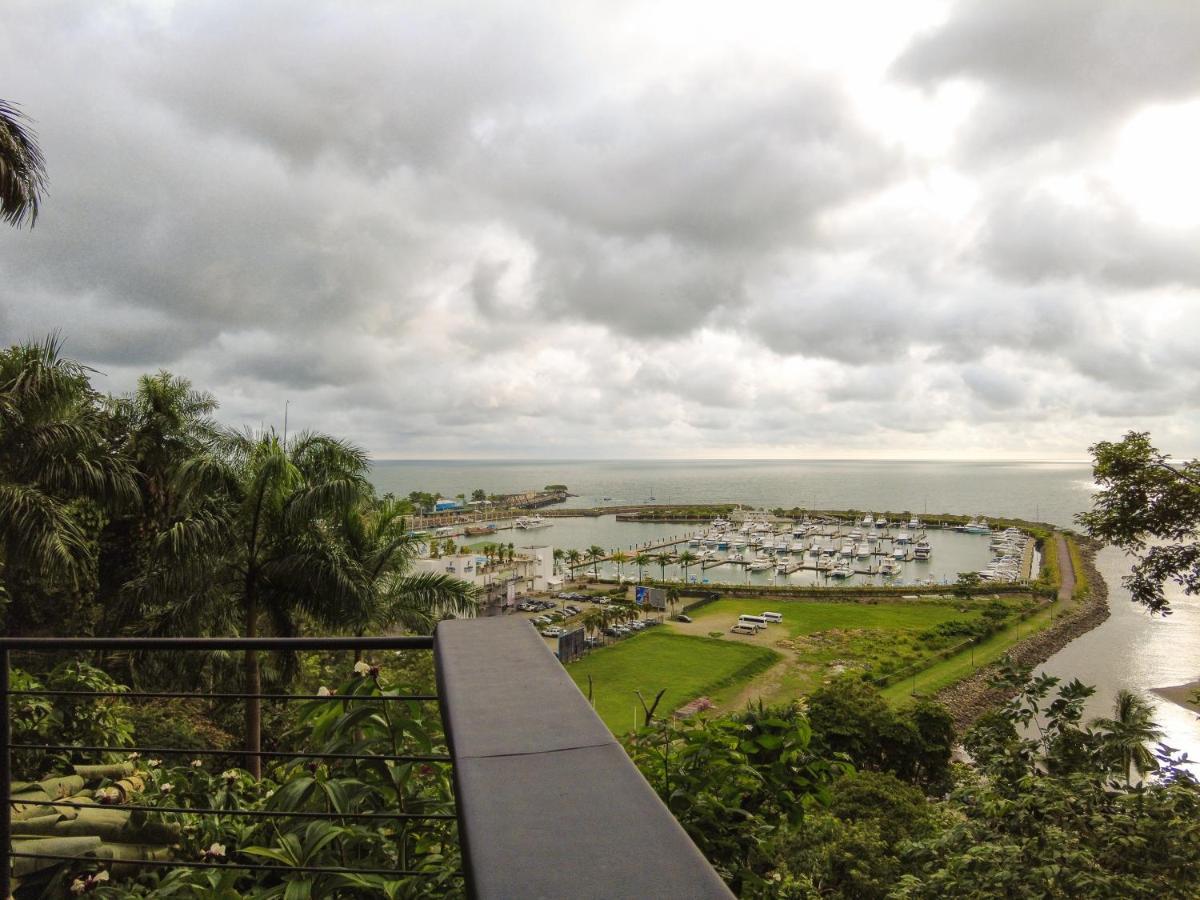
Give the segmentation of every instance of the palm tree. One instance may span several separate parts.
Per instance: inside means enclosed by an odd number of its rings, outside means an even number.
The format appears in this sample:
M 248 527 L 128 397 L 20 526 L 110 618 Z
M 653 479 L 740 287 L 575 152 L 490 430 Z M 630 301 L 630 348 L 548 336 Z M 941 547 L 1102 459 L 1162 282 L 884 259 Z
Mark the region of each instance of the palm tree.
M 344 611 L 343 629 L 361 637 L 365 634 L 380 634 L 397 629 L 413 633 L 430 634 L 440 619 L 448 615 L 469 617 L 477 611 L 477 590 L 467 583 L 440 573 L 410 574 L 412 562 L 419 556 L 420 542 L 407 532 L 403 513 L 406 506 L 403 501 L 387 500 L 369 503 L 364 500 L 359 506 L 347 510 L 341 528 L 347 554 L 361 573 L 359 592 Z
M 133 465 L 141 493 L 143 528 L 162 530 L 172 517 L 175 504 L 173 483 L 180 466 L 188 459 L 214 446 L 219 439 L 219 429 L 212 416 L 218 406 L 211 394 L 194 390 L 189 380 L 161 371 L 156 375 L 142 375 L 134 393 L 121 398 L 109 399 L 109 409 L 117 430 L 125 437 L 119 448 Z
M 159 572 L 164 597 L 176 595 L 193 600 L 201 590 L 211 611 L 207 620 L 214 630 L 239 630 L 249 639 L 266 632 L 281 636 L 297 635 L 306 620 L 325 628 L 348 629 L 371 617 L 370 598 L 361 566 L 346 551 L 345 523 L 369 494 L 366 457 L 362 450 L 327 435 L 304 433 L 285 442 L 272 429 L 261 433 L 229 434 L 220 450 L 200 455 L 183 466 L 179 478 L 181 489 L 200 495 L 225 492 L 229 525 L 223 555 L 209 559 L 201 589 L 179 579 L 171 568 Z M 246 767 L 258 778 L 261 773 L 261 703 L 252 696 L 245 704 Z M 262 676 L 258 652 L 246 651 L 243 661 L 244 691 L 251 696 L 261 694 Z M 173 526 L 171 543 L 185 547 L 193 532 L 188 522 Z
M 566 552 L 566 557 L 569 566 L 571 577 L 574 578 L 576 573 L 576 569 L 581 559 L 581 553 L 576 549 L 572 549 Z
M 685 550 L 679 554 L 678 561 L 682 569 L 683 581 L 687 583 L 687 576 L 688 568 L 697 561 L 698 557 L 689 551 Z
M 89 507 L 104 513 L 130 508 L 137 499 L 137 486 L 127 459 L 114 450 L 110 437 L 111 425 L 88 378 L 88 368 L 61 357 L 61 341 L 53 335 L 42 342 L 16 345 L 0 352 L 0 561 L 0 591 L 6 588 L 10 600 L 7 612 L 8 634 L 18 634 L 35 619 L 42 620 L 49 603 L 40 603 L 38 594 L 48 590 L 76 591 L 94 578 L 94 544 L 97 526 L 84 524 Z M 54 620 L 61 627 L 62 609 Z
M 674 587 L 669 587 L 666 592 L 666 598 L 669 608 L 673 614 L 674 609 L 680 598 L 680 592 L 678 588 Z
M 1159 741 L 1165 732 L 1152 720 L 1153 708 L 1142 696 L 1132 691 L 1120 689 L 1114 699 L 1113 718 L 1096 718 L 1090 725 L 1100 730 L 1102 746 L 1124 773 L 1127 788 L 1131 784 L 1134 769 L 1140 776 L 1157 768 L 1157 761 L 1146 745 Z
M 654 561 L 660 565 L 661 580 L 666 582 L 665 569 L 667 565 L 672 563 L 673 559 L 670 553 L 666 552 L 661 552 L 654 557 Z
M 611 559 L 617 566 L 617 580 L 619 584 L 622 578 L 623 566 L 630 558 L 625 552 L 617 550 L 611 554 Z
M 9 101 L 0 100 L 0 217 L 15 227 L 20 227 L 27 221 L 32 228 L 39 212 L 41 199 L 46 189 L 46 176 L 43 158 L 33 133 L 29 128 L 27 117 Z
M 645 567 L 649 565 L 651 561 L 651 557 L 648 553 L 641 551 L 636 554 L 633 559 L 638 568 L 638 582 L 640 585 L 643 580 Z
M 565 551 L 561 548 L 555 548 L 553 551 L 553 574 L 557 575 L 560 574 L 561 569 L 561 565 L 565 556 Z
M 598 580 L 598 563 L 606 554 L 604 548 L 597 545 L 593 545 L 586 551 L 587 557 L 591 560 L 593 569 L 593 575 L 594 579 Z

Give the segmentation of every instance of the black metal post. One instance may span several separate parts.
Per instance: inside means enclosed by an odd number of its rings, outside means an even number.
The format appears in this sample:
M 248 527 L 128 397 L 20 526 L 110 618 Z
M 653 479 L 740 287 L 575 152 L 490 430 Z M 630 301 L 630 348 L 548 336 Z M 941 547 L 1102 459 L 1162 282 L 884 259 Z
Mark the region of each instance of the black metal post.
M 9 651 L 4 649 L 0 651 L 0 846 L 4 855 L 0 861 L 0 898 L 8 899 L 11 895 L 11 785 L 12 781 L 11 764 L 11 727 L 9 694 L 10 686 Z

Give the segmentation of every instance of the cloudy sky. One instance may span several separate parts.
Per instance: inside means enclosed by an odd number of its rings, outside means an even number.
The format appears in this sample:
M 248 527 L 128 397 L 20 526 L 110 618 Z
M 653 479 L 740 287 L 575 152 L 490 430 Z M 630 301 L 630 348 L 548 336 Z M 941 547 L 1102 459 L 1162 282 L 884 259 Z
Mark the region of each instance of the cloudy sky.
M 1200 9 L 1180 0 L 963 2 L 355 3 L 7 1 L 0 36 L 0 92 L 36 120 L 52 187 L 35 230 L 0 232 L 0 335 L 6 343 L 61 330 L 69 354 L 97 368 L 102 390 L 126 392 L 140 373 L 166 367 L 216 395 L 229 424 L 279 424 L 287 401 L 292 424 L 347 435 L 379 457 L 912 457 L 1085 458 L 1088 444 L 1138 426 L 1179 456 L 1200 454 Z

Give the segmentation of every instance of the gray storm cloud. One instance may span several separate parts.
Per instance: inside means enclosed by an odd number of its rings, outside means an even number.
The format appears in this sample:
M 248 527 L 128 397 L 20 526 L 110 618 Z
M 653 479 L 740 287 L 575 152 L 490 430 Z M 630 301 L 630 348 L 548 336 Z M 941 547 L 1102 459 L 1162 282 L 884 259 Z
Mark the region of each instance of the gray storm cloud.
M 279 419 L 286 399 L 299 423 L 348 435 L 381 456 L 826 455 L 875 449 L 942 455 L 967 433 L 974 451 L 1079 457 L 1094 440 L 1165 422 L 1199 451 L 1197 363 L 1200 222 L 1155 223 L 1105 179 L 1119 133 L 1141 109 L 1200 99 L 1200 19 L 1191 4 L 1023 3 L 950 5 L 933 27 L 915 25 L 887 60 L 826 52 L 820 18 L 753 4 L 738 15 L 761 18 L 795 43 L 773 53 L 724 40 L 719 28 L 689 44 L 635 28 L 642 5 L 183 3 L 111 6 L 26 0 L 8 8 L 0 38 L 4 95 L 35 116 L 51 171 L 52 191 L 34 231 L 0 233 L 0 329 L 9 341 L 61 330 L 69 351 L 103 372 L 102 388 L 125 391 L 139 372 L 168 367 L 216 394 L 231 425 Z M 938 118 L 940 91 L 965 84 L 974 98 L 935 150 L 886 106 L 895 101 Z

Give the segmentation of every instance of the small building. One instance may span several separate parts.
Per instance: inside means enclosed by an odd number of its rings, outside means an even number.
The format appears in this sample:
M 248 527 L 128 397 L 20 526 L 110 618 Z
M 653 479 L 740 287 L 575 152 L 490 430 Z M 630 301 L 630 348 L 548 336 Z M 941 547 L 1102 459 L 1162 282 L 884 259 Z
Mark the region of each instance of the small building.
M 462 502 L 456 499 L 439 498 L 435 502 L 434 512 L 440 512 L 458 510 L 463 508 Z

